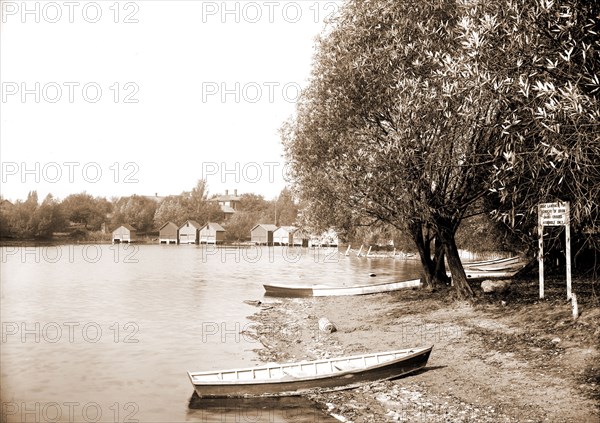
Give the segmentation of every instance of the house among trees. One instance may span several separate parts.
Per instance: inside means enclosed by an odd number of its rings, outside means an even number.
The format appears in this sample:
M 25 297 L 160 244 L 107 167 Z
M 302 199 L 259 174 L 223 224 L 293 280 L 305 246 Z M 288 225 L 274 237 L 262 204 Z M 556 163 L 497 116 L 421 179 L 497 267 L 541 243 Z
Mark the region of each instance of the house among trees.
M 177 244 L 179 239 L 179 228 L 174 222 L 168 221 L 160 227 L 159 232 L 159 244 Z
M 215 197 L 212 201 L 216 201 L 219 205 L 224 215 L 224 220 L 228 220 L 233 214 L 237 212 L 238 208 L 238 204 L 240 200 L 240 198 L 237 193 L 237 189 L 235 189 L 233 195 L 229 195 L 229 190 L 225 190 L 225 195 Z
M 4 199 L 1 199 L 0 202 L 0 211 L 3 211 L 12 209 L 14 206 L 14 204 L 8 200 Z
M 113 230 L 112 235 L 112 244 L 119 243 L 129 243 L 137 241 L 137 230 L 129 224 L 124 224 Z
M 251 242 L 260 245 L 273 245 L 273 233 L 277 230 L 277 226 L 272 224 L 256 224 L 251 230 Z
M 179 227 L 179 244 L 199 244 L 199 231 L 201 227 L 199 223 L 193 220 L 187 220 L 184 224 Z
M 225 230 L 222 226 L 217 223 L 209 222 L 203 226 L 200 230 L 200 244 L 220 244 L 224 242 L 225 236 Z

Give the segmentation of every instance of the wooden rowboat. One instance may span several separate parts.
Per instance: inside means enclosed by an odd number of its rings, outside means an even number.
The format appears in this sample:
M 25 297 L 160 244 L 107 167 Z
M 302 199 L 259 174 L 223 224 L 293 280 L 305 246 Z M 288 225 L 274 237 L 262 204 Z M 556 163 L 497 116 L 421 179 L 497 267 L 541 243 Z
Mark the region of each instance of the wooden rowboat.
M 478 261 L 466 262 L 462 264 L 466 267 L 469 266 L 482 266 L 493 265 L 513 263 L 522 261 L 524 259 L 520 256 L 516 256 L 512 257 L 502 258 L 497 259 Z
M 523 257 L 512 257 L 506 259 L 498 260 L 491 262 L 464 263 L 464 268 L 467 278 L 509 278 L 513 276 L 526 266 L 527 263 Z
M 361 295 L 379 293 L 393 291 L 410 288 L 419 287 L 421 283 L 420 279 L 395 282 L 387 282 L 375 284 L 347 286 L 342 286 L 338 287 L 323 285 L 312 285 L 312 286 L 265 284 L 263 286 L 265 290 L 265 295 L 271 296 L 288 297 L 308 297 Z
M 519 270 L 509 271 L 490 271 L 486 270 L 482 271 L 465 269 L 465 273 L 468 279 L 473 279 L 490 278 L 494 279 L 503 278 L 510 278 L 514 276 Z M 451 276 L 451 272 L 447 272 L 448 276 Z
M 386 380 L 400 377 L 425 367 L 433 346 L 425 348 L 417 348 L 304 362 L 281 364 L 271 364 L 263 366 L 226 370 L 188 373 L 197 395 L 202 398 L 235 398 L 259 396 L 270 397 L 299 395 L 315 391 L 323 392 L 355 388 L 363 384 L 379 380 Z
M 489 278 L 493 279 L 506 278 L 510 278 L 514 276 L 520 269 L 520 268 L 509 270 L 494 270 L 474 269 L 470 269 L 465 267 L 464 269 L 466 277 L 469 279 L 476 279 Z M 447 271 L 446 273 L 448 277 L 451 277 L 451 271 Z

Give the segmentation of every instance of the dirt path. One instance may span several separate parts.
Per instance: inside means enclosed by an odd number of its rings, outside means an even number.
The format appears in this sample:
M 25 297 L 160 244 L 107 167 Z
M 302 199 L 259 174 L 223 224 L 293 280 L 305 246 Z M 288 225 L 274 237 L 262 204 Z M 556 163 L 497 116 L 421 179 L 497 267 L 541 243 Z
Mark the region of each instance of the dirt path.
M 577 322 L 571 321 L 569 304 L 538 303 L 527 306 L 492 304 L 477 307 L 443 300 L 445 294 L 430 295 L 415 291 L 363 296 L 265 300 L 266 307 L 251 318 L 258 323 L 255 335 L 266 347 L 257 351 L 264 362 L 294 361 L 421 346 L 435 345 L 426 369 L 414 375 L 393 381 L 375 383 L 358 389 L 311 396 L 317 404 L 342 421 L 363 422 L 405 421 L 416 422 L 599 422 L 600 418 L 598 401 L 600 388 L 596 379 L 600 358 L 598 347 L 600 311 L 597 307 L 584 312 Z M 339 331 L 326 335 L 318 330 L 318 319 L 325 316 L 334 322 Z

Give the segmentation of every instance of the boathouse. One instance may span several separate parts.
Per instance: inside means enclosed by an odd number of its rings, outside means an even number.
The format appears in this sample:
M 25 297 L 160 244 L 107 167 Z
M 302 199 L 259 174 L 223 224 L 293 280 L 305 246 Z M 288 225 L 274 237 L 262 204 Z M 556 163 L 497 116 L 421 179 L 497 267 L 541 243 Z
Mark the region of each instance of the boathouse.
M 179 234 L 179 230 L 178 226 L 174 223 L 170 221 L 168 221 L 160 227 L 159 232 L 159 244 L 172 244 L 170 243 L 177 244 L 178 242 Z
M 298 228 L 291 226 L 282 226 L 278 228 L 273 232 L 273 241 L 274 245 L 281 245 L 279 246 L 288 245 L 294 245 L 294 234 Z
M 272 224 L 258 224 L 251 229 L 251 242 L 260 245 L 273 245 L 273 233 L 277 230 L 277 226 Z
M 137 230 L 129 224 L 123 224 L 112 231 L 112 243 L 129 243 L 137 241 Z
M 203 226 L 200 230 L 200 244 L 220 244 L 224 242 L 225 236 L 225 230 L 222 226 L 217 223 L 209 222 Z
M 201 227 L 199 223 L 193 220 L 188 220 L 179 227 L 179 244 L 199 244 L 199 231 Z
M 307 247 L 309 246 L 309 242 L 310 236 L 307 234 L 301 229 L 296 229 L 292 235 L 292 242 L 290 245 L 296 246 Z

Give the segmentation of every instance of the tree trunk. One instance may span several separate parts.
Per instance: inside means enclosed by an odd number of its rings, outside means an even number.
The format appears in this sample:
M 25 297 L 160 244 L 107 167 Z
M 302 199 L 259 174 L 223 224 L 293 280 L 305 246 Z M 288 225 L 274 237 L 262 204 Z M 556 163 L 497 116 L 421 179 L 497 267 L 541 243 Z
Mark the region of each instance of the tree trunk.
M 450 280 L 446 272 L 445 259 L 445 254 L 444 245 L 440 237 L 438 235 L 435 239 L 435 251 L 434 255 L 435 271 L 435 282 L 441 286 L 445 286 L 449 284 Z
M 444 247 L 454 286 L 457 294 L 460 299 L 471 299 L 474 295 L 472 290 L 468 283 L 464 269 L 458 253 L 458 249 L 455 240 L 455 230 L 453 229 L 453 225 L 445 225 L 440 228 L 440 234 Z
M 430 237 L 423 233 L 423 226 L 420 224 L 415 224 L 410 228 L 410 232 L 419 254 L 423 270 L 423 283 L 426 288 L 431 290 L 437 286 L 444 285 L 448 282 L 448 278 L 445 272 L 443 243 L 436 237 L 434 257 L 431 256 L 431 250 Z
M 418 223 L 412 223 L 409 227 L 409 231 L 412 239 L 416 246 L 419 254 L 423 271 L 423 284 L 427 289 L 432 289 L 433 285 L 433 271 L 434 269 L 432 265 L 430 248 L 429 243 L 425 240 L 423 235 L 422 224 Z

